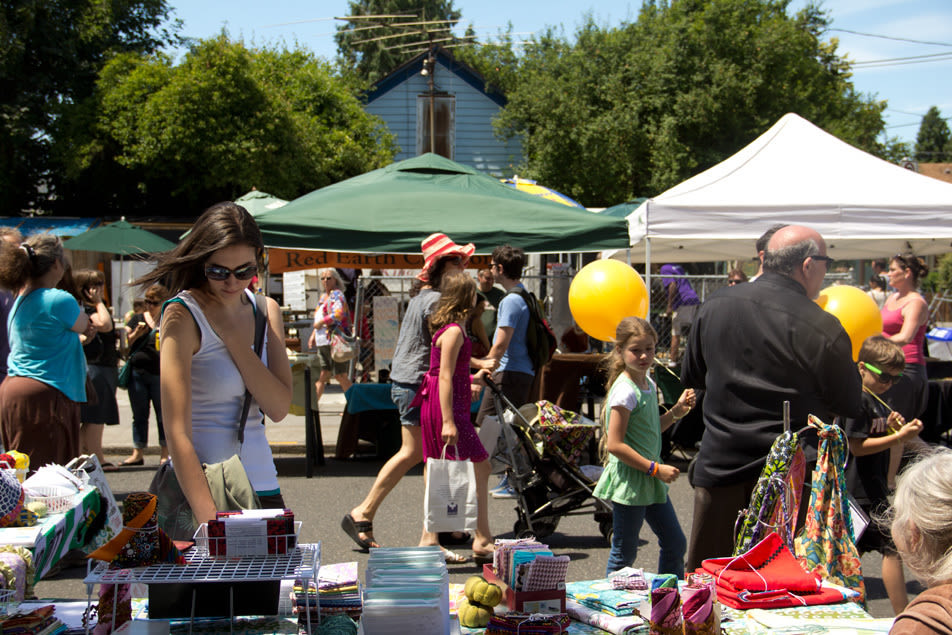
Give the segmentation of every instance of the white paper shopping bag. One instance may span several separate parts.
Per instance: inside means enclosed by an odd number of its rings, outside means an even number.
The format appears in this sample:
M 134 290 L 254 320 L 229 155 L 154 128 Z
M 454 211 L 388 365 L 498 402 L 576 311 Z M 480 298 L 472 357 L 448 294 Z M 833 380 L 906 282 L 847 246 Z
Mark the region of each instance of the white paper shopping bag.
M 477 501 L 473 463 L 467 460 L 454 460 L 446 458 L 446 445 L 440 459 L 429 457 L 426 462 L 426 481 L 424 503 L 424 525 L 426 530 L 432 532 L 475 531 L 477 520 Z

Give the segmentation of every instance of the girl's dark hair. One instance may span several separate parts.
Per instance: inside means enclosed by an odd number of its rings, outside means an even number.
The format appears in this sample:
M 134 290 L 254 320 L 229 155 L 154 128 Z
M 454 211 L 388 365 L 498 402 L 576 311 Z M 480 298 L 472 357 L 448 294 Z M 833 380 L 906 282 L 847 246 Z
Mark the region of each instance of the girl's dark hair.
M 428 272 L 428 281 L 432 288 L 439 290 L 442 287 L 446 264 L 449 259 L 456 257 L 456 254 L 455 254 L 438 259 L 437 261 Z
M 19 290 L 30 280 L 46 274 L 56 261 L 65 262 L 63 245 L 59 238 L 49 233 L 34 234 L 19 245 L 0 239 L 0 287 L 12 290 Z
M 929 273 L 929 269 L 925 264 L 923 260 L 911 253 L 898 254 L 891 259 L 898 264 L 901 268 L 912 272 L 913 278 L 916 283 Z
M 457 323 L 464 327 L 467 318 L 474 308 L 477 288 L 475 280 L 470 276 L 464 273 L 454 273 L 445 277 L 440 288 L 441 296 L 429 319 L 430 332 L 434 333 L 447 324 Z
M 264 246 L 260 231 L 252 216 L 245 208 L 230 201 L 215 204 L 205 210 L 195 223 L 187 236 L 172 250 L 155 255 L 158 263 L 153 271 L 135 280 L 133 284 L 146 287 L 158 282 L 167 287 L 171 297 L 183 290 L 200 287 L 206 282 L 204 269 L 207 259 L 217 251 L 234 245 L 247 244 L 255 249 L 258 267 L 264 269 Z
M 81 296 L 83 302 L 88 304 L 90 300 L 87 294 L 88 290 L 94 287 L 105 283 L 105 276 L 102 271 L 91 269 L 82 269 L 77 271 L 73 275 L 73 282 L 77 290 Z

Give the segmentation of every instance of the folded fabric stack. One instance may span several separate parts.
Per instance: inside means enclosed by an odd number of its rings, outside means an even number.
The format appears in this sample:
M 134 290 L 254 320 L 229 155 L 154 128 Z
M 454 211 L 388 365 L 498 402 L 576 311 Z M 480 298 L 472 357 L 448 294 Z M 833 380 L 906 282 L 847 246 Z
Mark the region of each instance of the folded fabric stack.
M 683 631 L 683 622 L 681 598 L 678 589 L 678 581 L 675 575 L 660 575 L 652 578 L 650 595 L 651 599 L 651 608 L 649 622 L 649 635 L 681 635 Z
M 683 635 L 714 635 L 720 631 L 716 614 L 714 608 L 714 590 L 712 586 L 705 585 L 696 587 L 688 586 L 681 590 L 683 622 Z
M 362 604 L 357 562 L 349 562 L 329 565 L 321 567 L 318 582 L 318 592 L 321 616 L 327 616 L 337 614 L 345 614 L 354 619 L 360 618 Z
M 698 572 L 712 575 L 716 581 L 717 599 L 724 605 L 737 609 L 775 608 L 791 606 L 829 604 L 845 601 L 850 597 L 840 588 L 822 583 L 819 577 L 804 570 L 791 551 L 776 533 L 772 533 L 743 554 L 737 556 L 705 560 Z
M 627 635 L 646 630 L 646 621 L 638 615 L 620 616 L 611 616 L 583 605 L 572 599 L 566 599 L 566 611 L 573 620 L 596 627 L 613 635 Z
M 317 589 L 312 580 L 304 581 L 300 579 L 295 579 L 290 596 L 292 608 L 292 614 L 297 616 L 299 625 L 307 625 L 310 620 L 310 624 L 317 624 L 320 620 L 320 610 L 319 610 Z
M 21 613 L 17 612 L 0 617 L 0 632 L 13 635 L 58 635 L 66 632 L 67 628 L 54 614 L 55 606 L 49 605 L 27 612 Z
M 640 605 L 648 598 L 648 590 L 636 591 L 612 588 L 612 582 L 607 580 L 597 580 L 570 582 L 566 584 L 567 599 L 571 599 L 586 607 L 598 612 L 617 617 L 631 616 L 638 613 Z

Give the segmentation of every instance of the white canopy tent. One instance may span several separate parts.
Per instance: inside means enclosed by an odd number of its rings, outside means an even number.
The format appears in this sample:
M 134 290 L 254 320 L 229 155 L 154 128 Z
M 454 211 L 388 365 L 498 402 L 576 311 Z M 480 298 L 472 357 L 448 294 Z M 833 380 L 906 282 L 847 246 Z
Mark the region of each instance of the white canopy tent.
M 689 262 L 746 259 L 754 256 L 754 242 L 767 229 L 776 223 L 803 224 L 816 230 L 826 239 L 829 255 L 837 259 L 861 259 L 885 257 L 911 250 L 919 256 L 952 252 L 952 185 L 891 164 L 849 145 L 795 114 L 787 114 L 757 139 L 731 157 L 648 201 L 628 216 L 632 261 Z

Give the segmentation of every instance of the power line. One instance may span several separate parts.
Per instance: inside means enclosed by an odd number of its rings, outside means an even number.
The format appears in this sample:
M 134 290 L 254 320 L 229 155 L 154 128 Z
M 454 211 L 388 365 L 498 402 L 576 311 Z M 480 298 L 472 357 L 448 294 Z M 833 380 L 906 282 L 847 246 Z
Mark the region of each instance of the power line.
M 924 41 L 906 38 L 861 32 L 847 29 L 834 28 L 830 28 L 829 31 L 842 32 L 863 36 L 899 41 L 921 44 L 941 46 L 952 47 L 952 43 Z
M 887 58 L 876 60 L 871 60 L 854 62 L 852 66 L 863 66 L 878 65 L 886 63 L 901 62 L 916 60 L 923 61 L 940 61 L 944 59 L 952 58 L 952 52 L 939 53 L 893 58 Z

